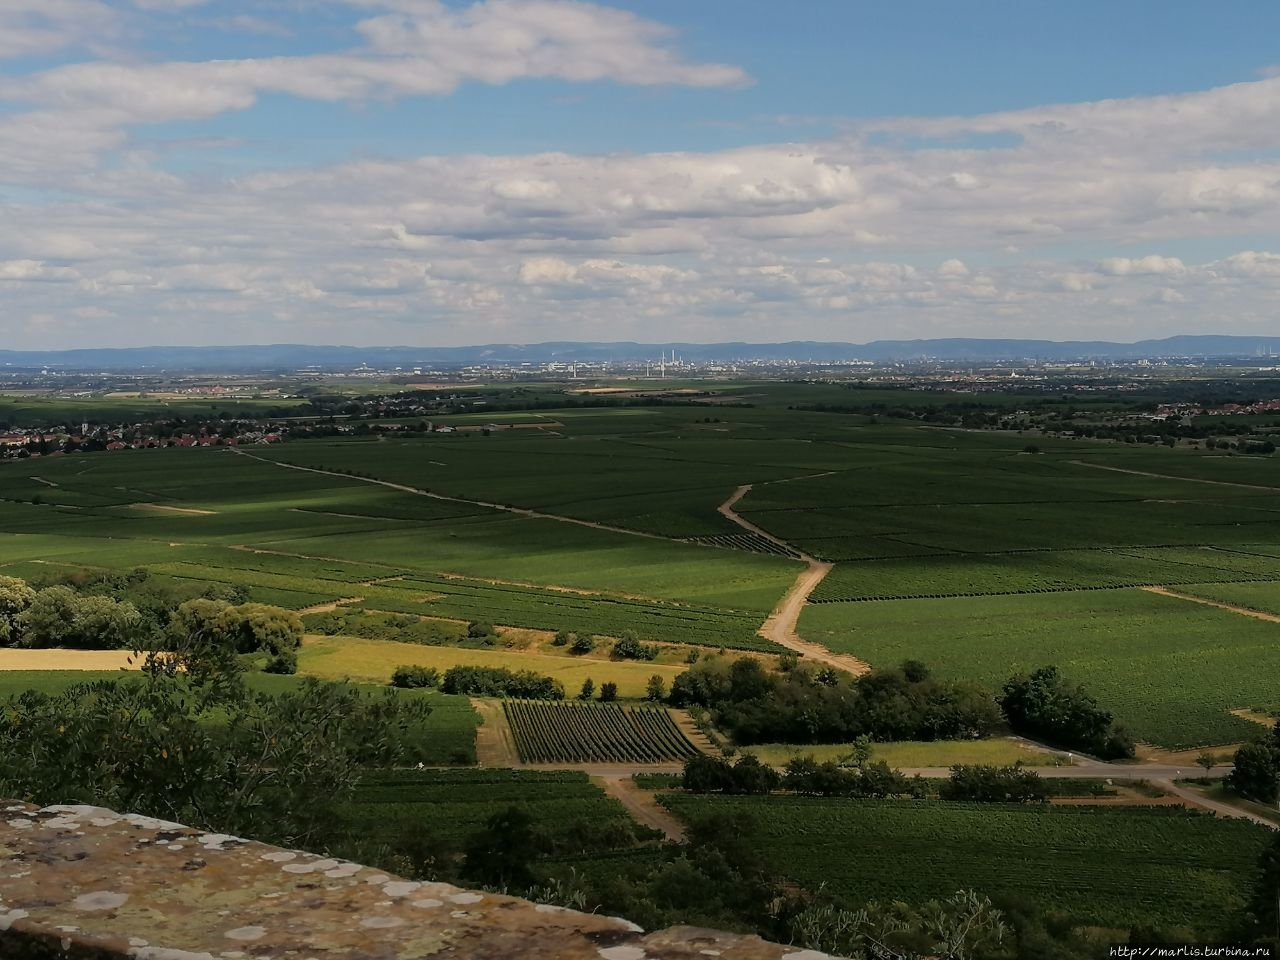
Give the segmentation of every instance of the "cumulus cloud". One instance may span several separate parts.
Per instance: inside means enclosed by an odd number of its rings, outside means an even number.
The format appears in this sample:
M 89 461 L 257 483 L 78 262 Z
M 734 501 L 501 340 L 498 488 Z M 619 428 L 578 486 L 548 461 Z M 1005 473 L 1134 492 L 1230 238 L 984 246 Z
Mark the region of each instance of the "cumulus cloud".
M 0 184 L 14 187 L 0 231 L 0 286 L 15 327 L 28 320 L 34 339 L 57 329 L 86 342 L 224 339 L 276 339 L 461 342 L 589 337 L 745 339 L 957 335 L 1108 336 L 1120 325 L 1137 335 L 1186 330 L 1266 331 L 1280 302 L 1280 254 L 1257 249 L 1259 236 L 1280 234 L 1280 77 L 1183 95 L 1063 105 L 979 116 L 879 119 L 823 141 L 756 145 L 704 152 L 418 156 L 196 176 L 135 140 L 137 124 L 200 120 L 252 107 L 267 92 L 333 103 L 447 94 L 463 83 L 503 84 L 525 76 L 647 85 L 733 86 L 747 81 L 741 69 L 683 59 L 670 29 L 626 11 L 571 0 L 494 0 L 457 7 L 429 0 L 333 0 L 358 9 L 358 33 L 338 52 L 191 63 L 101 59 L 0 79 L 0 94 L 18 108 L 0 112 Z M 105 36 L 128 7 L 83 0 L 0 0 L 0 50 L 66 50 L 86 42 L 73 14 L 98 17 Z M 1236 252 L 1206 263 L 1184 254 L 1190 237 Z M 145 0 L 147 23 L 199 4 Z M 1004 147 L 977 150 L 965 140 L 973 133 L 1012 133 Z
M 119 24 L 118 12 L 99 0 L 3 0 L 0 4 L 0 59 L 46 55 L 74 46 L 91 46 L 116 32 Z

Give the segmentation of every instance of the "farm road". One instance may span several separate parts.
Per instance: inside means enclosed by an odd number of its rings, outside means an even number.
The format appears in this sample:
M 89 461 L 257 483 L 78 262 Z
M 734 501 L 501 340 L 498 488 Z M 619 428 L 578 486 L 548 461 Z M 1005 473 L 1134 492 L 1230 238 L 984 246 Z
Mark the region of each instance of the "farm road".
M 735 504 L 753 488 L 752 483 L 738 487 L 730 497 L 718 508 L 718 512 L 747 531 L 762 537 L 790 552 L 807 564 L 806 569 L 799 574 L 794 584 L 770 614 L 758 632 L 761 636 L 804 656 L 807 661 L 822 663 L 859 676 L 871 670 L 869 664 L 851 655 L 834 653 L 824 646 L 804 640 L 799 636 L 796 628 L 807 599 L 834 566 L 819 560 L 771 534 L 744 518 L 734 510 Z
M 488 508 L 497 511 L 531 518 L 552 520 L 600 530 L 666 542 L 687 543 L 683 540 L 561 515 L 485 501 L 443 495 L 407 485 L 366 477 L 357 477 L 333 471 L 283 462 L 255 455 L 236 447 L 228 447 L 229 452 L 264 463 L 287 469 L 330 476 L 350 481 L 357 481 L 436 500 Z
M 1205 605 L 1221 609 L 1241 615 L 1271 622 L 1280 623 L 1280 616 L 1236 605 L 1183 593 L 1159 586 L 1150 586 L 1140 588 L 1147 592 L 1159 595 Z
M 1130 469 L 1078 460 L 1071 460 L 1067 462 L 1078 466 L 1126 474 L 1153 478 L 1174 480 L 1187 482 L 1273 492 L 1280 491 L 1280 487 L 1251 484 L 1238 482 L 1187 477 Z
M 682 823 L 656 801 L 654 792 L 640 789 L 629 775 L 601 775 L 592 778 L 601 785 L 606 794 L 618 800 L 627 810 L 635 820 L 649 827 L 660 830 L 664 833 L 667 840 L 678 842 L 684 841 L 684 829 Z
M 1226 803 L 1209 798 L 1179 786 L 1170 780 L 1154 780 L 1153 784 L 1183 800 L 1186 805 L 1201 808 L 1222 816 L 1243 818 L 1270 829 L 1280 829 L 1276 823 L 1252 812 Z

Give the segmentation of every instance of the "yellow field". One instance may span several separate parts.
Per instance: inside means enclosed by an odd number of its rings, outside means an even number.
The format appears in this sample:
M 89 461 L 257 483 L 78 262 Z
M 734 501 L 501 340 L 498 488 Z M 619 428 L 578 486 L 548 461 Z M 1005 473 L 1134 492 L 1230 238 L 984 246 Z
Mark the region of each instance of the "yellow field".
M 645 694 L 648 678 L 656 674 L 663 677 L 668 685 L 688 666 L 643 662 L 582 659 L 508 650 L 468 649 L 419 645 L 342 636 L 333 637 L 308 635 L 299 654 L 299 673 L 326 679 L 345 679 L 386 683 L 397 666 L 406 665 L 434 666 L 442 672 L 457 665 L 499 667 L 514 670 L 529 670 L 556 678 L 563 683 L 567 696 L 574 697 L 587 677 L 594 681 L 597 691 L 603 682 L 615 682 L 621 697 L 640 697 Z
M 122 669 L 137 669 L 141 662 L 130 664 L 129 660 L 133 655 L 132 651 L 121 650 L 101 651 L 89 651 L 54 649 L 19 649 L 1 648 L 0 653 L 0 671 L 62 670 L 79 671 L 98 671 Z
M 990 740 L 878 743 L 873 745 L 872 760 L 882 760 L 896 768 L 944 767 L 960 764 L 1010 765 L 1020 760 L 1027 766 L 1055 766 L 1060 764 L 1056 755 L 1032 748 L 1012 739 L 999 738 Z M 850 744 L 799 745 L 791 744 L 767 744 L 743 748 L 741 752 L 755 754 L 762 762 L 780 766 L 796 755 L 813 754 L 818 761 L 835 760 L 851 751 Z

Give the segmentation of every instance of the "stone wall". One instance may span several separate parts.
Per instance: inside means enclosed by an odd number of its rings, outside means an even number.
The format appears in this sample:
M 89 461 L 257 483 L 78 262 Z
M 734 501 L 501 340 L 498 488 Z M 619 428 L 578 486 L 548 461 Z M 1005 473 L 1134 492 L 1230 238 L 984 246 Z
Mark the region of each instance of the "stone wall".
M 368 867 L 88 806 L 45 807 L 0 802 L 0 958 L 7 960 L 410 960 L 418 958 L 617 960 L 821 960 L 825 954 L 778 946 L 756 938 L 683 927 L 645 934 L 630 922 L 437 883 L 409 882 Z

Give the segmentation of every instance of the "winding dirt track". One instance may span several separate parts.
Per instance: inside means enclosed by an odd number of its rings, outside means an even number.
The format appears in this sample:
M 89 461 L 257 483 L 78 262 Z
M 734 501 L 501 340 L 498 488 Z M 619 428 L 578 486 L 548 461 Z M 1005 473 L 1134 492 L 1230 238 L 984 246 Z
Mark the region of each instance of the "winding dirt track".
M 810 595 L 833 568 L 832 564 L 819 560 L 762 529 L 741 516 L 734 510 L 734 506 L 754 487 L 751 483 L 739 487 L 718 509 L 719 513 L 745 530 L 769 540 L 805 562 L 807 566 L 771 613 L 758 632 L 762 636 L 801 655 L 811 662 L 822 663 L 858 676 L 870 671 L 870 665 L 851 655 L 834 653 L 824 646 L 802 639 L 796 629 L 799 618 Z
M 1232 604 L 1178 592 L 1165 587 L 1157 586 L 1149 586 L 1140 588 L 1146 592 L 1209 606 L 1228 611 L 1240 615 L 1275 623 L 1280 623 L 1280 616 Z

